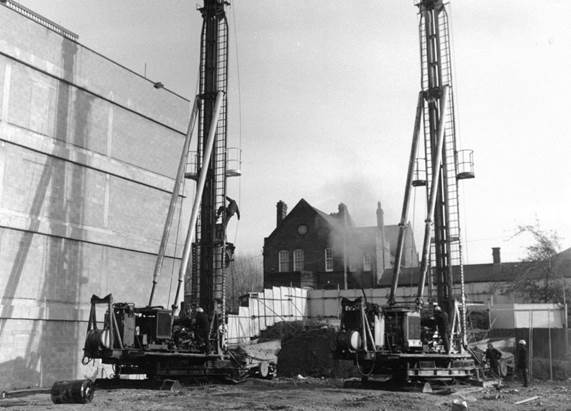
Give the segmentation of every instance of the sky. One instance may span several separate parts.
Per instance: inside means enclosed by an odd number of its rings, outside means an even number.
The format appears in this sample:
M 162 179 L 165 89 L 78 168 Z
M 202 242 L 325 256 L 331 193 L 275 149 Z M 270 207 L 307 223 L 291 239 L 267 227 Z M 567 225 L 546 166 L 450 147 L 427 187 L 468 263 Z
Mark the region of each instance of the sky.
M 230 32 L 229 144 L 242 147 L 242 178 L 230 180 L 228 193 L 238 200 L 242 218 L 228 229 L 239 253 L 261 256 L 263 240 L 276 227 L 275 204 L 283 199 L 291 210 L 302 197 L 323 212 L 335 212 L 340 201 L 346 204 L 357 225 L 374 225 L 377 200 L 382 202 L 387 225 L 399 223 L 420 75 L 418 41 L 418 17 L 414 1 L 392 0 L 341 1 L 233 0 L 227 10 Z M 571 131 L 568 123 L 571 91 L 571 34 L 568 19 L 571 14 L 571 2 L 563 0 L 534 1 L 530 0 L 452 0 L 449 9 L 453 43 L 455 104 L 459 148 L 474 149 L 476 179 L 460 182 L 460 216 L 466 263 L 491 263 L 491 247 L 502 247 L 502 261 L 516 261 L 524 257 L 532 240 L 529 235 L 514 236 L 521 225 L 539 224 L 542 229 L 558 233 L 562 250 L 571 247 Z M 79 42 L 189 98 L 195 94 L 201 20 L 198 0 L 18 0 L 23 4 L 80 35 Z M 412 220 L 418 248 L 422 243 L 425 192 L 417 190 Z

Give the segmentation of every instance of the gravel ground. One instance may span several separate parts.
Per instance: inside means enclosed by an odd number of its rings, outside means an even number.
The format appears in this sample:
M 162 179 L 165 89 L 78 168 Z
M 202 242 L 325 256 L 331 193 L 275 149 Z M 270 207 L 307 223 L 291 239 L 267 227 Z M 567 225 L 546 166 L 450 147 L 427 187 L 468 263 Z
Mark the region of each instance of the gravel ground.
M 0 401 L 0 408 L 8 408 L 12 410 L 126 410 L 236 410 L 384 410 L 388 411 L 435 410 L 450 410 L 453 399 L 467 400 L 469 410 L 571 410 L 571 381 L 548 383 L 538 383 L 525 389 L 516 383 L 507 383 L 503 389 L 498 391 L 493 388 L 483 389 L 468 386 L 456 387 L 453 394 L 444 395 L 415 392 L 391 391 L 386 389 L 362 388 L 348 388 L 342 380 L 309 378 L 303 379 L 280 378 L 271 381 L 263 380 L 251 380 L 239 385 L 212 385 L 186 386 L 177 392 L 142 389 L 129 389 L 97 390 L 92 403 L 84 405 L 71 404 L 53 405 L 48 394 L 39 394 L 17 398 L 7 398 Z M 513 405 L 517 401 L 538 395 L 540 399 L 521 405 Z

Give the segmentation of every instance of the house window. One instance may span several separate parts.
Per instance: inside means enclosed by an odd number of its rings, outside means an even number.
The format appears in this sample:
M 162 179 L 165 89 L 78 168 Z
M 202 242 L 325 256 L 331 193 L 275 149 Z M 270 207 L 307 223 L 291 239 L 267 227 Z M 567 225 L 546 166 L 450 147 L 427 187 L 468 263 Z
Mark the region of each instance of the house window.
M 280 250 L 278 256 L 279 272 L 288 272 L 290 271 L 289 262 L 289 251 L 287 250 Z
M 325 272 L 329 272 L 333 271 L 333 253 L 331 248 L 326 248 L 324 253 L 325 267 Z
M 302 271 L 304 268 L 304 253 L 302 249 L 295 249 L 293 253 L 293 271 Z
M 363 257 L 363 271 L 365 272 L 369 272 L 372 270 L 372 266 L 371 257 L 369 254 L 364 254 Z

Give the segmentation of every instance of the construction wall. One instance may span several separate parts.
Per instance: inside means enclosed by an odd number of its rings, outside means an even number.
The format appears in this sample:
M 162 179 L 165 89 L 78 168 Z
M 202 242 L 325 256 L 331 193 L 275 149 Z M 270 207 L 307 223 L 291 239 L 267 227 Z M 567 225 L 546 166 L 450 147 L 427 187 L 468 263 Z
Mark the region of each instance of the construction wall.
M 113 294 L 115 300 L 146 304 L 149 294 L 152 272 L 188 119 L 189 103 L 164 89 L 155 89 L 151 82 L 96 53 L 56 33 L 0 4 L 0 347 L 0 385 L 4 388 L 40 385 L 47 386 L 57 379 L 80 378 L 97 370 L 80 366 L 91 295 Z M 170 273 L 177 260 L 166 258 L 163 280 L 158 285 L 156 304 L 169 305 Z M 171 242 L 168 254 L 173 257 L 174 246 Z

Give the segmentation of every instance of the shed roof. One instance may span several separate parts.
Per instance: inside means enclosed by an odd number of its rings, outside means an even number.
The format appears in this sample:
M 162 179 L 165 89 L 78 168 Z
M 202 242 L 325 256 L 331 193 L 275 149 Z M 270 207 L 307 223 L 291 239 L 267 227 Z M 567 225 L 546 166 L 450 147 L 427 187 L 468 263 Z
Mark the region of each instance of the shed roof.
M 521 262 L 515 262 L 475 264 L 468 264 L 464 265 L 464 275 L 465 283 L 491 282 L 506 282 L 513 281 L 524 276 L 528 279 L 537 280 L 545 278 L 548 261 L 538 262 L 533 262 L 523 261 Z M 555 277 L 560 277 L 571 278 L 571 247 L 561 252 L 552 258 L 551 263 L 552 272 Z M 416 286 L 418 282 L 419 268 L 402 268 L 399 278 L 399 286 Z M 387 287 L 391 285 L 392 279 L 392 268 L 384 271 L 379 284 L 382 287 Z

